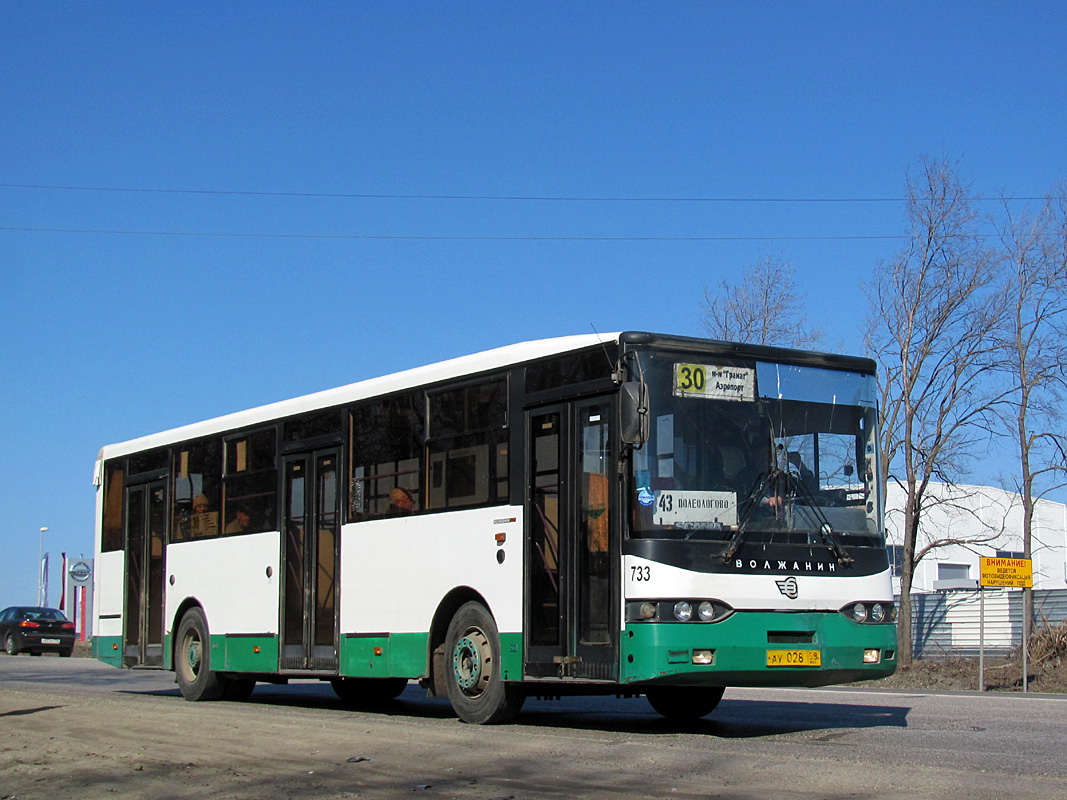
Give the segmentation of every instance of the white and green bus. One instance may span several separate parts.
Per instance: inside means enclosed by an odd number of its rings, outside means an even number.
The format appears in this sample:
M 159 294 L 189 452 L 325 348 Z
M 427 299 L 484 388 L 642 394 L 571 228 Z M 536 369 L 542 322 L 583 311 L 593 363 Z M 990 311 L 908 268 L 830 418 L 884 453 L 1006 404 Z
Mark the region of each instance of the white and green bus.
M 381 377 L 104 447 L 98 456 L 93 639 L 95 657 L 117 666 L 169 668 L 187 700 L 245 699 L 258 681 L 328 680 L 341 698 L 356 704 L 392 700 L 412 681 L 449 700 L 461 719 L 484 724 L 513 718 L 526 698 L 586 694 L 644 695 L 667 718 L 695 718 L 713 711 L 727 686 L 813 686 L 883 677 L 895 670 L 896 628 L 878 477 L 874 363 L 866 359 L 637 332 L 527 342 Z

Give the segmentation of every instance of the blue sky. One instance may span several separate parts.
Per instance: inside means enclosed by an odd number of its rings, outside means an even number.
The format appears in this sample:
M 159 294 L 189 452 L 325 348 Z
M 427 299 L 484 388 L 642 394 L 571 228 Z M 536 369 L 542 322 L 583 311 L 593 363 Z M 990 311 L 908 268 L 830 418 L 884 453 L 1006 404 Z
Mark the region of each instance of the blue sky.
M 983 195 L 1039 196 L 1067 176 L 1067 85 L 1062 56 L 1067 14 L 1061 3 L 404 3 L 83 3 L 8 4 L 0 32 L 0 501 L 0 607 L 35 599 L 38 529 L 48 525 L 45 550 L 91 555 L 94 501 L 91 467 L 100 446 L 217 415 L 503 344 L 561 334 L 636 329 L 699 335 L 702 291 L 767 254 L 790 260 L 806 290 L 809 316 L 829 332 L 831 348 L 858 353 L 866 302 L 861 283 L 898 248 L 904 214 L 900 202 L 737 202 L 738 198 L 899 199 L 907 170 L 925 153 L 956 159 Z M 166 190 L 88 191 L 17 186 Z M 51 601 L 58 601 L 59 573 L 53 567 Z

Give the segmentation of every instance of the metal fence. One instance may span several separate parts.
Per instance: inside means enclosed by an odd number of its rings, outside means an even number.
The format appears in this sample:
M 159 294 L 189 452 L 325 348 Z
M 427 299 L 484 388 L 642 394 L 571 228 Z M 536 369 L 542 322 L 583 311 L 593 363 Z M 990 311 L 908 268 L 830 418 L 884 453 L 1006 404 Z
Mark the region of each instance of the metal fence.
M 987 589 L 980 592 L 963 590 L 912 595 L 913 656 L 917 658 L 947 656 L 978 656 L 983 635 L 985 652 L 991 655 L 1005 655 L 1020 646 L 1022 633 L 1022 591 L 1018 589 Z M 1033 591 L 1035 627 L 1067 620 L 1067 589 Z M 984 625 L 981 624 L 983 601 L 980 594 L 984 594 Z

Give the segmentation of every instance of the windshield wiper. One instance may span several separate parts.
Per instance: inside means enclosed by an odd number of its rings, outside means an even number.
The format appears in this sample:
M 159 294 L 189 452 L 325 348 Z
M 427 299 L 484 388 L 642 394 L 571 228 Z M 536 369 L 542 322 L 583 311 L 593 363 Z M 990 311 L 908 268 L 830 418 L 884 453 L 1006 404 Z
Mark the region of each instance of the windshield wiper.
M 795 479 L 786 472 L 787 480 L 794 488 L 794 492 L 807 501 L 806 506 L 817 519 L 818 523 L 817 527 L 820 535 L 833 552 L 839 563 L 843 565 L 853 562 L 853 558 L 849 556 L 840 543 L 826 515 L 822 512 L 810 487 L 805 484 L 803 480 Z
M 724 563 L 728 563 L 743 542 L 749 520 L 763 497 L 769 482 L 777 478 L 781 473 L 779 469 L 774 469 L 769 472 L 760 475 L 744 501 L 747 505 L 744 506 L 739 520 L 737 529 L 727 542 L 727 548 L 720 557 Z
M 745 500 L 746 504 L 740 517 L 737 530 L 727 542 L 727 547 L 721 556 L 724 563 L 728 563 L 735 554 L 744 540 L 748 523 L 763 497 L 769 484 L 784 477 L 787 490 L 792 488 L 794 495 L 800 494 L 807 502 L 806 506 L 816 517 L 818 524 L 815 526 L 824 542 L 830 547 L 839 563 L 843 565 L 854 562 L 839 541 L 830 523 L 823 512 L 819 508 L 811 491 L 802 481 L 796 480 L 786 471 L 776 468 L 761 475 Z

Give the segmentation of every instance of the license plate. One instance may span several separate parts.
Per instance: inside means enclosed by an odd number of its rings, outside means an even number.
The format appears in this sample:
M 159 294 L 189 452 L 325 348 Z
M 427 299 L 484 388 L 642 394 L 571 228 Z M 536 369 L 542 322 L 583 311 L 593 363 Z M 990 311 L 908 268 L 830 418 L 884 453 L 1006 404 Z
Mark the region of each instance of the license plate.
M 61 639 L 56 638 L 42 638 L 41 641 L 42 644 L 59 644 Z
M 815 650 L 768 650 L 767 655 L 767 667 L 816 667 L 821 666 L 821 651 Z

